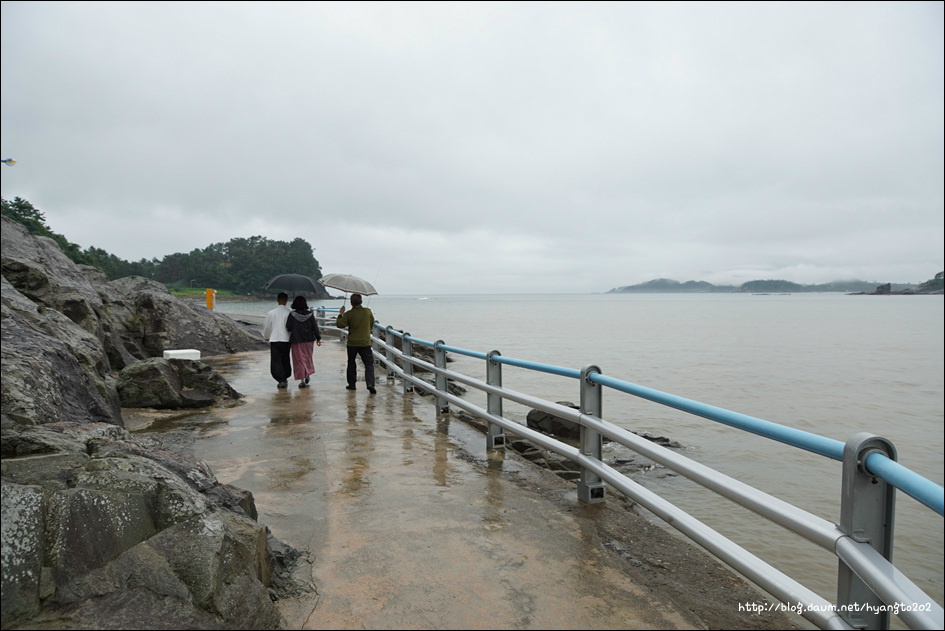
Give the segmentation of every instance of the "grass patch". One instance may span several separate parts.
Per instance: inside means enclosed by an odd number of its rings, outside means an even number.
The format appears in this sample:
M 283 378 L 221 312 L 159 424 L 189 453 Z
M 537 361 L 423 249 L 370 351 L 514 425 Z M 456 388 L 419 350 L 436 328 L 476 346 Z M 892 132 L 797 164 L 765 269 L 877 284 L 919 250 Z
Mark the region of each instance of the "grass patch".
M 168 286 L 167 288 L 175 297 L 196 298 L 205 297 L 206 293 L 206 288 L 202 288 L 181 286 Z M 245 295 L 237 293 L 231 290 L 216 290 L 216 298 L 227 297 L 245 297 Z

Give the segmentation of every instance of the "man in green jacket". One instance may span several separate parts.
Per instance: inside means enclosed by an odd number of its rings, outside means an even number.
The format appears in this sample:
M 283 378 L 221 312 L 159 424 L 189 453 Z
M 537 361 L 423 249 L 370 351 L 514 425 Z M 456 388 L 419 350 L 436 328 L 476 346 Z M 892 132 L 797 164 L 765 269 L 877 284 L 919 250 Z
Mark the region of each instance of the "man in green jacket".
M 370 309 L 362 307 L 363 300 L 361 295 L 356 293 L 351 296 L 351 311 L 346 313 L 343 305 L 336 320 L 336 326 L 340 328 L 348 328 L 347 347 L 348 359 L 346 377 L 348 390 L 355 390 L 356 378 L 356 358 L 360 356 L 364 366 L 367 388 L 371 394 L 376 394 L 373 354 L 371 344 L 371 332 L 374 322 L 374 316 Z

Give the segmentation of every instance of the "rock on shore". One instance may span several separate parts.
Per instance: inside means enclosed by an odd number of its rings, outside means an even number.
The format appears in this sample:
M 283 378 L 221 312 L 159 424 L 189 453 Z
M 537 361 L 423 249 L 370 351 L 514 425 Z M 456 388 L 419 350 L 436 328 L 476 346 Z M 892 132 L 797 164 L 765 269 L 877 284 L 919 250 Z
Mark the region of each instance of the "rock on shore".
M 271 573 L 266 529 L 254 521 L 255 507 L 250 493 L 219 483 L 203 462 L 166 450 L 156 441 L 132 438 L 128 432 L 111 424 L 55 424 L 6 428 L 2 442 L 3 629 L 55 623 L 56 628 L 155 628 L 161 626 L 211 629 L 226 628 L 277 628 L 281 619 L 269 595 Z
M 30 236 L 22 226 L 2 217 L 2 295 L 2 396 L 0 400 L 0 442 L 2 446 L 2 628 L 275 628 L 281 623 L 269 593 L 275 568 L 266 529 L 258 523 L 251 494 L 217 482 L 207 465 L 167 449 L 154 439 L 135 438 L 123 429 L 122 406 L 191 407 L 230 401 L 239 395 L 205 364 L 158 358 L 167 349 L 194 348 L 207 355 L 262 349 L 265 341 L 228 317 L 174 298 L 161 284 L 140 277 L 109 281 L 98 269 L 74 265 L 51 239 Z

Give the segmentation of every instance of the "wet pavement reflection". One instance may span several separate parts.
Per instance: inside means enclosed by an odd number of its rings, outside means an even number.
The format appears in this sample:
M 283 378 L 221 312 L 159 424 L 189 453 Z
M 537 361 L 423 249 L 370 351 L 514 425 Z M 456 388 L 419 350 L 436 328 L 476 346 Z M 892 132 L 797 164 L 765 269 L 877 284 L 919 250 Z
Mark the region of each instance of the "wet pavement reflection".
M 211 466 L 220 481 L 252 491 L 261 521 L 280 539 L 306 554 L 299 575 L 314 586 L 313 593 L 279 602 L 288 627 L 312 629 L 647 628 L 693 627 L 693 621 L 613 569 L 601 556 L 600 542 L 590 526 L 597 508 L 578 505 L 573 484 L 559 482 L 568 510 L 524 485 L 533 466 L 501 452 L 486 452 L 484 437 L 457 419 L 437 418 L 431 399 L 402 392 L 401 382 L 379 380 L 376 395 L 344 388 L 344 348 L 330 339 L 315 351 L 316 372 L 310 388 L 301 390 L 290 380 L 288 390 L 278 390 L 268 373 L 268 353 L 246 353 L 209 360 L 245 398 L 241 406 L 214 411 L 162 428 L 193 433 L 192 452 Z

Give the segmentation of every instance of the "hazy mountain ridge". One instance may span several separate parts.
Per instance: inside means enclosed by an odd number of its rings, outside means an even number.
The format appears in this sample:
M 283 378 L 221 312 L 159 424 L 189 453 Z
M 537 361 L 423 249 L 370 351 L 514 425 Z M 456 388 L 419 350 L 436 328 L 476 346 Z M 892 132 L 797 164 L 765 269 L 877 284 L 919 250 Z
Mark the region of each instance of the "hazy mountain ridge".
M 849 280 L 818 284 L 804 285 L 784 280 L 759 280 L 749 281 L 738 286 L 730 285 L 717 285 L 704 281 L 691 281 L 681 282 L 670 279 L 661 278 L 634 285 L 614 288 L 605 293 L 739 293 L 788 292 L 792 293 L 811 292 L 874 292 L 883 284 L 872 281 Z M 890 284 L 891 292 L 899 292 L 927 288 L 940 290 L 942 274 L 939 273 L 936 278 L 920 285 L 910 284 Z

